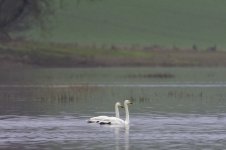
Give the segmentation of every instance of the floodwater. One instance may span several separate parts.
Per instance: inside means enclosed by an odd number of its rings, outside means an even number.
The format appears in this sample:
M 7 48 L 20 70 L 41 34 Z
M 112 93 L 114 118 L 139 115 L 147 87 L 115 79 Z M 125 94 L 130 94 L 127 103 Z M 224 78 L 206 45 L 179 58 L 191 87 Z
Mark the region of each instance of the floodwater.
M 47 69 L 11 70 L 1 70 L 0 79 L 0 149 L 4 150 L 29 149 L 52 149 L 56 150 L 85 149 L 105 150 L 109 149 L 118 150 L 157 149 L 226 149 L 226 68 L 97 68 L 75 69 L 62 69 L 58 68 L 52 69 Z M 126 99 L 133 100 L 133 105 L 129 106 L 130 114 L 130 125 L 125 127 L 114 127 L 107 125 L 87 124 L 87 119 L 93 116 L 104 115 L 114 116 L 114 103 L 118 101 L 122 102 Z M 120 115 L 124 118 L 124 110 L 120 108 Z

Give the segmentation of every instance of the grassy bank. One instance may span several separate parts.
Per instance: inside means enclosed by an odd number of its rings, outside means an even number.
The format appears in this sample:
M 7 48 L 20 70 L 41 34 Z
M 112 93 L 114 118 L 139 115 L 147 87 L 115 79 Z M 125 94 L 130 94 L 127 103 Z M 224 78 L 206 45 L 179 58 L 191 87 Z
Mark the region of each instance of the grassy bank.
M 18 33 L 20 40 L 16 40 L 6 43 L 0 43 L 0 65 L 26 65 L 52 67 L 80 67 L 87 66 L 91 67 L 98 66 L 226 66 L 226 45 L 225 41 L 226 37 L 225 30 L 226 18 L 225 20 L 226 8 L 226 0 L 172 0 L 168 1 L 164 0 L 111 0 L 89 1 L 80 1 L 79 6 L 77 1 L 72 1 L 62 0 L 62 5 L 57 7 L 55 15 L 49 21 L 50 32 L 45 32 L 44 37 L 40 35 L 40 30 L 36 28 L 28 32 Z M 16 35 L 11 34 L 14 40 Z
M 216 47 L 211 47 L 207 49 L 196 49 L 195 47 L 191 48 L 166 48 L 154 45 L 155 46 L 138 46 L 134 45 L 130 46 L 116 45 L 103 45 L 100 47 L 93 45 L 64 44 L 54 43 L 43 43 L 28 41 L 14 41 L 6 43 L 0 45 L 0 59 L 1 65 L 16 64 L 29 65 L 33 66 L 54 67 L 87 67 L 110 66 L 226 66 L 226 53 L 224 50 L 216 49 Z
M 38 40 L 58 42 L 74 43 L 74 42 L 86 44 L 94 43 L 98 45 L 106 44 L 111 45 L 112 43 L 119 44 L 129 44 L 127 45 L 138 44 L 144 45 L 153 44 L 160 45 L 166 47 L 171 47 L 175 46 L 180 47 L 191 47 L 195 44 L 198 48 L 204 48 L 216 45 L 220 48 L 226 48 L 225 38 L 226 39 L 225 27 L 226 21 L 225 17 L 226 11 L 226 0 L 144 0 L 114 0 L 86 1 L 82 1 L 78 6 L 77 1 L 62 0 L 62 7 L 58 9 L 50 24 L 50 34 L 47 34 L 45 39 L 36 35 L 40 32 L 35 30 L 29 36 Z

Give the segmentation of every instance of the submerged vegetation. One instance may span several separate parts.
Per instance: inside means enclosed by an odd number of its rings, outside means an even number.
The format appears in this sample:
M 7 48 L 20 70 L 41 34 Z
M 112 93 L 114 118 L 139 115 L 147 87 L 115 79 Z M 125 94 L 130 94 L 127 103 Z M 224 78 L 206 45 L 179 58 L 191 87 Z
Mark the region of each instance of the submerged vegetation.
M 129 75 L 126 77 L 131 78 L 163 78 L 161 79 L 168 78 L 174 78 L 175 76 L 173 74 L 169 73 L 149 73 L 145 74 L 135 74 Z

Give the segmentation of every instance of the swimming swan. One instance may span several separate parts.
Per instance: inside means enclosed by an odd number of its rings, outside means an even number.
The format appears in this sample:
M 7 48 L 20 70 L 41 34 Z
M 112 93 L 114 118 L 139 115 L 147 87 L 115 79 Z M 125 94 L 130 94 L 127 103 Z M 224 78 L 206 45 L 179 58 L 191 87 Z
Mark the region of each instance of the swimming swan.
M 128 125 L 130 121 L 129 120 L 129 114 L 128 105 L 133 103 L 129 100 L 125 100 L 124 103 L 124 105 L 126 117 L 125 121 L 119 118 L 113 117 L 109 117 L 104 119 L 99 122 L 99 124 L 103 124 L 116 125 Z
M 106 120 L 111 117 L 105 116 L 96 116 L 98 117 L 93 117 L 88 120 L 88 123 L 99 123 L 104 120 Z M 115 115 L 117 115 L 113 118 L 120 118 L 119 111 L 119 107 L 124 108 L 121 104 L 122 103 L 118 102 L 115 104 Z M 103 124 L 102 122 L 101 124 Z

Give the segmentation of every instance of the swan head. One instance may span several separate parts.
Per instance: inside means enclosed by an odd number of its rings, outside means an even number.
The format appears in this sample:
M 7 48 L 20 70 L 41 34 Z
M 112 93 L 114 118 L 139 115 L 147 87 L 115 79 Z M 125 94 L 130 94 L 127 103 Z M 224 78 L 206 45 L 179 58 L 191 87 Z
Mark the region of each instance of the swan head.
M 118 107 L 124 108 L 124 106 L 119 102 L 118 102 L 114 105 Z
M 124 104 L 128 104 L 126 105 L 130 104 L 134 104 L 129 100 L 126 100 L 125 99 Z

